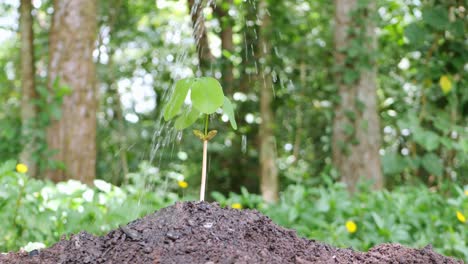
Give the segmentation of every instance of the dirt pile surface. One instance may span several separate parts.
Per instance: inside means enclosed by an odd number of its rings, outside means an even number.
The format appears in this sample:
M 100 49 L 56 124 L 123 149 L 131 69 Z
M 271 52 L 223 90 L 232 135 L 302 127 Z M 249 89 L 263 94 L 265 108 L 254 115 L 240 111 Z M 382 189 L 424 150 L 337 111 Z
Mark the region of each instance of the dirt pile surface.
M 68 240 L 62 240 L 50 248 L 39 251 L 12 253 L 0 257 L 0 263 L 39 263 L 43 264 L 104 263 L 201 263 L 205 264 L 224 263 L 294 263 L 302 264 L 317 263 L 462 263 L 464 262 L 437 254 L 429 246 L 422 249 L 410 249 L 397 244 L 384 244 L 374 247 L 366 253 L 347 249 L 340 249 L 319 242 L 298 237 L 295 231 L 282 228 L 273 223 L 269 218 L 253 210 L 238 210 L 218 207 L 220 205 L 201 202 L 179 203 L 132 222 L 113 231 L 102 237 L 97 237 L 84 232 L 74 235 Z

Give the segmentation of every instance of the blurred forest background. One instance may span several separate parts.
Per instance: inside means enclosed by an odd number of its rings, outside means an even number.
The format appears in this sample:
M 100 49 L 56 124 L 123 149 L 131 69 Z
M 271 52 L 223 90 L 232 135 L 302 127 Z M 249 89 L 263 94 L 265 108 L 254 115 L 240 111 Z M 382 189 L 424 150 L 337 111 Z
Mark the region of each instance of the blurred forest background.
M 208 198 L 230 206 L 258 208 L 281 224 L 296 229 L 303 235 L 339 245 L 367 249 L 376 243 L 391 241 L 417 246 L 432 243 L 439 252 L 468 259 L 466 217 L 468 213 L 468 99 L 467 5 L 464 0 L 329 0 L 185 0 L 129 1 L 1 0 L 0 5 L 0 111 L 0 210 L 10 227 L 0 232 L 0 250 L 15 250 L 29 242 L 53 243 L 63 234 L 84 229 L 99 233 L 177 200 L 197 197 L 200 180 L 202 144 L 189 130 L 180 133 L 162 119 L 162 112 L 176 80 L 193 76 L 212 76 L 219 79 L 227 96 L 234 101 L 238 130 L 231 130 L 225 118 L 213 119 L 212 128 L 219 132 L 209 146 Z M 13 171 L 17 162 L 27 164 L 28 174 Z M 358 232 L 349 229 L 345 221 L 357 222 Z M 30 229 L 41 225 L 41 232 Z

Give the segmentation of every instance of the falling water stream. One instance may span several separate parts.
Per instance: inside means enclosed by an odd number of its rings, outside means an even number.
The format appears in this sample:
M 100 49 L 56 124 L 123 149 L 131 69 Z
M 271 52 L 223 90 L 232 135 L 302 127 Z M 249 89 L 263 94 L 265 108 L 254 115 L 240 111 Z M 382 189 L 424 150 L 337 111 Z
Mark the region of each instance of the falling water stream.
M 154 165 L 159 168 L 163 166 L 163 157 L 168 154 L 172 159 L 177 149 L 185 147 L 180 145 L 183 137 L 183 132 L 174 129 L 172 122 L 166 122 L 163 118 L 162 111 L 159 111 L 157 119 L 155 121 L 155 129 L 152 137 L 152 141 L 149 152 L 149 163 Z M 246 28 L 253 30 L 249 34 L 253 34 L 254 38 L 258 40 L 258 35 L 254 25 L 260 24 L 260 19 L 258 13 L 255 21 L 250 20 L 246 17 L 240 17 L 240 13 L 232 9 L 232 14 L 243 20 Z M 278 82 L 284 87 L 285 74 L 273 70 L 269 70 L 264 78 L 272 78 L 274 84 Z M 191 66 L 190 58 L 187 51 L 182 51 L 174 56 L 177 64 Z M 205 9 L 215 4 L 214 0 L 205 1 L 195 0 L 194 5 L 189 15 L 192 16 L 197 8 L 201 8 Z M 194 34 L 205 22 L 203 16 L 197 20 L 191 29 L 193 38 L 195 41 L 194 45 L 198 45 L 201 39 Z M 249 53 L 254 57 L 256 56 L 254 44 L 248 44 L 246 31 L 243 32 L 245 53 L 245 59 L 248 60 L 247 55 Z M 161 97 L 160 104 L 165 105 L 168 101 L 174 87 L 164 91 L 163 95 L 156 95 Z M 241 137 L 241 152 L 245 155 L 247 152 L 248 142 L 247 135 L 243 134 Z M 249 8 L 249 5 L 255 9 L 257 8 L 256 0 L 243 0 L 240 8 Z M 164 192 L 169 186 L 169 176 L 165 174 L 164 185 Z M 259 70 L 256 59 L 253 63 L 254 68 L 252 73 L 258 74 Z M 259 116 L 252 121 L 247 120 L 248 123 L 257 123 L 261 122 Z M 272 47 L 276 56 L 281 56 L 277 47 Z M 179 78 L 186 77 L 176 73 L 171 75 Z M 198 64 L 198 71 L 193 74 L 199 75 L 201 71 Z M 220 77 L 219 74 L 215 74 L 216 77 Z M 160 105 L 157 109 L 163 109 Z M 155 187 L 147 185 L 147 188 Z M 237 116 L 238 120 L 243 117 Z M 229 140 L 229 145 L 225 143 L 228 147 L 231 144 Z M 274 88 L 273 84 L 273 94 L 275 94 Z M 252 96 L 258 100 L 258 97 Z M 209 173 L 209 164 L 208 166 L 208 175 Z

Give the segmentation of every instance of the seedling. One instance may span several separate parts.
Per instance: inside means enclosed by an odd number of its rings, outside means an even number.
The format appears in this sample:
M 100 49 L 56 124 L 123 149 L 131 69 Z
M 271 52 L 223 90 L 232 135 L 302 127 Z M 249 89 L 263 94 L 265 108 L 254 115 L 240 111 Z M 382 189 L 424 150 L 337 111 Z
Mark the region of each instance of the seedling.
M 209 130 L 209 116 L 215 113 L 221 106 L 223 111 L 228 117 L 232 128 L 236 130 L 237 126 L 235 119 L 233 106 L 229 99 L 225 97 L 220 83 L 216 79 L 209 77 L 202 77 L 200 78 L 190 78 L 182 79 L 176 82 L 174 90 L 167 105 L 164 110 L 164 119 L 168 121 L 176 117 L 174 125 L 177 130 L 182 130 L 189 127 L 196 122 L 200 118 L 204 119 L 204 131 L 193 130 L 194 135 L 200 139 L 203 143 L 202 179 L 200 193 L 200 201 L 204 201 L 205 193 L 207 162 L 207 154 L 208 142 L 217 134 L 217 130 Z M 190 90 L 190 94 L 191 104 L 184 104 L 186 97 Z

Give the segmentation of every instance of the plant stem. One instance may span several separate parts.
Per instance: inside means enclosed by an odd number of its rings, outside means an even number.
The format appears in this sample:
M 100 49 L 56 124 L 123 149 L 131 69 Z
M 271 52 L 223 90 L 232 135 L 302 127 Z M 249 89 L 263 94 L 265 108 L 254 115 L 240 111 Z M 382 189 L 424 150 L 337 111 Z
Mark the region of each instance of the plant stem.
M 205 195 L 206 178 L 207 164 L 207 154 L 208 140 L 204 140 L 203 143 L 203 152 L 202 171 L 202 177 L 200 193 L 200 201 L 204 201 Z M 208 135 L 209 115 L 207 114 L 205 114 L 205 123 L 204 132 L 205 136 Z
M 202 178 L 200 194 L 200 201 L 204 201 L 205 193 L 206 177 L 207 159 L 207 152 L 208 142 L 209 141 L 205 140 L 203 142 L 203 155 L 202 174 Z
M 209 115 L 207 114 L 205 114 L 205 127 L 204 129 L 205 137 L 208 133 L 208 129 L 209 119 Z
M 13 216 L 13 224 L 16 230 L 16 234 L 18 238 L 19 237 L 21 236 L 23 232 L 23 228 L 21 227 L 19 222 L 17 220 L 19 212 L 19 211 L 24 193 L 26 183 L 26 179 L 25 179 L 20 187 L 20 191 L 19 191 L 15 206 Z

